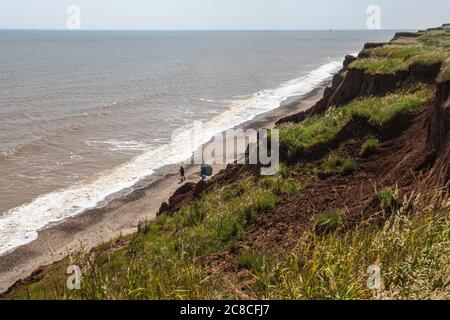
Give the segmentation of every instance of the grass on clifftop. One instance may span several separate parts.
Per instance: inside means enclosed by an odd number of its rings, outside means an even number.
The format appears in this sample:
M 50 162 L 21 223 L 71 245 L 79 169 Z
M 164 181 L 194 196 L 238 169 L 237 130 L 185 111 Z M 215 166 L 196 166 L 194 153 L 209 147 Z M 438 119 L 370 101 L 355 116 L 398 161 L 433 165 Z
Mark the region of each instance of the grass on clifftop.
M 407 71 L 412 64 L 431 65 L 445 61 L 450 55 L 450 35 L 442 30 L 440 31 L 429 31 L 423 32 L 418 38 L 412 38 L 400 39 L 376 48 L 366 49 L 362 52 L 365 58 L 361 58 L 353 62 L 349 67 L 362 69 L 371 74 L 394 74 L 399 71 Z
M 280 141 L 288 146 L 292 151 L 299 152 L 313 145 L 333 139 L 346 123 L 348 123 L 353 116 L 361 116 L 366 118 L 373 123 L 382 124 L 388 121 L 400 113 L 405 113 L 421 107 L 432 97 L 432 90 L 423 86 L 415 89 L 414 92 L 403 92 L 392 94 L 382 97 L 376 97 L 357 99 L 342 108 L 330 109 L 323 115 L 316 115 L 306 119 L 298 124 L 290 123 L 284 124 L 280 126 Z
M 399 46 L 390 44 L 384 46 L 368 50 L 367 51 L 369 57 L 356 60 L 351 65 L 352 68 L 364 69 L 367 72 L 371 74 L 393 74 L 399 71 L 409 70 L 408 69 L 412 64 L 431 65 L 444 61 L 449 55 L 448 50 L 424 46 Z
M 264 288 L 257 298 L 285 299 L 449 299 L 450 274 L 448 269 L 450 241 L 450 205 L 448 194 L 436 189 L 426 194 L 419 194 L 412 198 L 403 200 L 399 208 L 383 226 L 366 222 L 362 223 L 355 229 L 342 234 L 311 235 L 299 243 L 298 247 L 286 260 L 263 272 L 254 271 L 254 277 L 263 283 L 248 288 L 246 292 L 254 292 L 255 288 Z M 367 285 L 369 277 L 368 268 L 373 265 L 380 269 L 381 289 L 369 289 Z

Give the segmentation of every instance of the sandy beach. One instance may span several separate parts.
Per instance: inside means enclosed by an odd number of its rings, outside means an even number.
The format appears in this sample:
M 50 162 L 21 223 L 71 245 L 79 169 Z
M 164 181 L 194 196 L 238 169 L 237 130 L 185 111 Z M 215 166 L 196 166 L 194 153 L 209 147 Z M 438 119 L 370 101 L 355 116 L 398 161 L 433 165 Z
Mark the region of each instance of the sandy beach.
M 98 245 L 109 241 L 121 235 L 126 235 L 136 232 L 138 223 L 145 220 L 150 221 L 154 219 L 162 203 L 167 200 L 181 185 L 178 176 L 178 164 L 160 168 L 157 173 L 146 179 L 120 196 L 112 200 L 102 207 L 89 210 L 75 217 L 66 220 L 56 225 L 48 227 L 40 231 L 38 239 L 17 249 L 10 253 L 0 257 L 0 292 L 4 291 L 18 280 L 27 277 L 35 270 L 41 266 L 49 265 L 81 250 L 89 250 Z M 322 97 L 325 84 L 301 98 L 285 104 L 279 108 L 259 116 L 252 120 L 239 126 L 241 128 L 272 128 L 280 118 L 308 109 L 313 106 L 316 101 Z M 198 165 L 186 168 L 187 183 L 198 181 L 199 173 Z M 215 165 L 213 169 L 215 174 L 226 167 L 223 165 Z

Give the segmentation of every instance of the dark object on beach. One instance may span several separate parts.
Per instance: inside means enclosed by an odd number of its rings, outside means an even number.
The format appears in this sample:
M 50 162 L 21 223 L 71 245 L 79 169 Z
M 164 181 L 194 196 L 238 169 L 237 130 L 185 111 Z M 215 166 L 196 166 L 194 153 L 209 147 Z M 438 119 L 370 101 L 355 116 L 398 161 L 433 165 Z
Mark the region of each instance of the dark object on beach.
M 186 179 L 185 176 L 185 168 L 184 170 L 183 166 L 181 166 L 179 171 L 180 173 L 180 179 L 183 183 Z
M 212 166 L 204 164 L 201 165 L 200 175 L 203 181 L 206 177 L 211 176 L 212 176 L 213 172 L 213 170 Z

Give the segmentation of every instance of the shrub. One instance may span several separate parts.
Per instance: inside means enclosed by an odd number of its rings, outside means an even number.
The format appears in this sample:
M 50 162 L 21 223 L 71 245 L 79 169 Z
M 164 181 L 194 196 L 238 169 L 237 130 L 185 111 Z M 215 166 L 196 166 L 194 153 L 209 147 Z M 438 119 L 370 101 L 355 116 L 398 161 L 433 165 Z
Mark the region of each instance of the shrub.
M 360 155 L 362 157 L 366 157 L 374 153 L 378 148 L 379 144 L 379 140 L 375 138 L 370 138 L 364 142 L 361 148 Z

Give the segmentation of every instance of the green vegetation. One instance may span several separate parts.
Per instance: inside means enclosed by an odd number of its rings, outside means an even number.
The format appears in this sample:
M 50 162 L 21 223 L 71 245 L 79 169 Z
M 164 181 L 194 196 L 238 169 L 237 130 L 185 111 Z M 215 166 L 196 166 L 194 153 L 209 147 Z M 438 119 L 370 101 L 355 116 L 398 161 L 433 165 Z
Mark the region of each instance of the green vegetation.
M 331 154 L 323 163 L 322 167 L 326 172 L 335 173 L 345 174 L 346 175 L 355 173 L 357 170 L 357 166 L 353 159 L 347 158 L 343 158 L 337 155 L 333 154 Z
M 424 86 L 419 87 L 409 92 L 403 92 L 392 94 L 382 97 L 374 97 L 357 99 L 342 108 L 330 109 L 323 115 L 318 115 L 308 118 L 297 124 L 290 123 L 280 126 L 280 141 L 288 146 L 295 152 L 299 152 L 313 145 L 333 139 L 344 125 L 350 121 L 352 117 L 357 116 L 364 117 L 377 124 L 382 124 L 390 120 L 400 113 L 405 113 L 421 107 L 432 97 L 432 90 Z
M 397 40 L 379 47 L 363 50 L 363 54 L 365 58 L 358 59 L 351 64 L 351 68 L 365 69 L 368 74 L 394 74 L 399 71 L 408 70 L 410 66 L 415 64 L 426 65 L 432 65 L 438 63 L 442 63 L 450 55 L 450 36 L 442 30 L 431 30 L 423 32 L 418 38 L 401 38 Z
M 369 119 L 372 123 L 382 124 L 392 119 L 399 114 L 406 113 L 414 110 L 425 105 L 425 103 L 431 99 L 432 93 L 430 89 L 422 89 L 413 93 L 400 93 L 392 94 L 379 98 L 373 98 L 359 99 L 355 100 L 345 107 L 344 108 L 345 111 L 353 116 L 357 115 Z
M 298 124 L 294 124 L 290 123 L 280 126 L 280 141 L 298 150 L 302 150 L 318 143 L 327 141 L 335 137 L 338 132 L 345 124 L 349 120 L 340 112 L 334 109 L 328 111 L 323 115 L 317 115 L 306 119 Z
M 263 178 L 258 181 L 258 185 L 263 188 L 272 190 L 276 194 L 281 194 L 285 195 L 292 196 L 298 195 L 301 191 L 302 187 L 292 178 L 286 178 L 279 174 L 275 176 L 268 176 Z
M 353 68 L 363 69 L 370 74 L 393 74 L 399 71 L 408 70 L 410 66 L 414 64 L 431 65 L 438 63 L 443 62 L 449 53 L 445 50 L 441 48 L 430 47 L 421 45 L 417 46 L 403 46 L 388 44 L 383 46 L 371 49 L 366 49 L 365 52 L 369 57 L 354 61 L 351 66 Z
M 259 252 L 255 250 L 250 250 L 240 254 L 237 260 L 236 264 L 239 269 L 246 269 L 251 270 L 255 272 L 261 272 L 265 270 L 269 267 L 270 263 L 269 259 Z
M 379 144 L 379 140 L 375 138 L 370 138 L 366 140 L 361 147 L 360 154 L 361 157 L 366 157 L 374 153 L 378 148 Z
M 344 219 L 343 220 L 343 215 L 341 212 L 337 211 L 329 211 L 331 212 L 326 212 L 316 215 L 315 220 L 316 231 L 328 232 L 337 230 L 343 223 Z
M 429 30 L 425 32 L 422 33 L 420 37 L 417 38 L 419 44 L 420 43 L 425 45 L 425 46 L 437 48 L 442 48 L 448 50 L 449 50 L 450 46 L 450 34 L 446 32 L 442 29 L 438 30 Z
M 428 195 L 418 195 L 409 203 L 404 203 L 384 225 L 380 226 L 362 223 L 355 229 L 342 234 L 313 234 L 300 242 L 296 250 L 292 252 L 289 258 L 265 273 L 256 273 L 255 277 L 266 281 L 258 287 L 270 287 L 269 291 L 261 294 L 259 298 L 312 299 L 448 299 L 449 279 L 448 268 L 449 258 L 448 254 L 450 225 L 450 210 L 448 196 L 435 189 Z M 367 268 L 372 265 L 380 266 L 382 285 L 379 291 L 367 287 Z M 249 288 L 247 292 L 253 292 L 254 288 Z
M 222 187 L 183 208 L 174 216 L 162 216 L 141 230 L 146 230 L 128 239 L 130 243 L 125 247 L 114 250 L 106 248 L 106 253 L 75 257 L 71 263 L 83 266 L 84 285 L 82 290 L 68 291 L 65 287 L 64 272 L 58 277 L 29 286 L 26 292 L 22 292 L 18 297 L 43 298 L 120 299 L 176 299 L 213 297 L 214 291 L 203 280 L 207 277 L 198 258 L 231 249 L 241 239 L 246 228 L 253 223 L 257 216 L 274 208 L 283 197 L 287 197 L 300 191 L 300 186 L 292 179 L 286 179 L 277 176 L 258 179 L 246 178 L 237 185 Z M 251 257 L 242 257 L 242 263 L 254 268 Z
M 383 188 L 377 192 L 377 198 L 380 203 L 382 209 L 387 210 L 391 210 L 396 209 L 399 205 L 400 202 L 398 198 L 397 194 L 392 188 L 386 187 L 384 188 Z
M 179 226 L 182 233 L 187 231 L 182 226 L 187 217 L 161 217 L 151 226 L 148 235 L 139 234 L 131 238 L 130 245 L 116 251 L 111 250 L 98 256 L 85 256 L 83 261 L 66 260 L 53 270 L 51 277 L 15 292 L 11 298 L 57 298 L 74 299 L 83 298 L 102 299 L 158 299 L 162 298 L 183 299 L 216 299 L 220 298 L 231 299 L 251 298 L 268 299 L 448 299 L 449 279 L 448 271 L 450 238 L 450 201 L 448 194 L 438 189 L 422 193 L 400 204 L 398 208 L 384 225 L 363 222 L 355 228 L 342 233 L 317 233 L 312 230 L 307 237 L 298 240 L 296 248 L 282 258 L 267 257 L 262 253 L 251 249 L 240 254 L 235 261 L 236 268 L 248 270 L 249 274 L 207 274 L 205 266 L 199 256 L 186 248 L 172 234 Z M 65 265 L 83 262 L 83 286 L 81 291 L 66 291 L 65 286 Z M 342 213 L 330 212 L 316 216 L 316 224 L 326 225 L 333 231 L 342 224 Z M 372 265 L 380 266 L 382 286 L 379 290 L 367 288 L 367 268 Z M 238 199 L 249 199 L 249 187 L 256 188 L 250 181 L 246 181 L 245 191 Z M 202 225 L 199 221 L 210 219 L 206 216 L 202 219 L 195 219 L 186 224 Z M 236 210 L 240 220 L 244 220 L 241 210 Z M 264 194 L 269 190 L 256 190 L 256 194 Z M 217 241 L 208 237 L 208 241 Z M 219 209 L 215 213 L 221 215 Z
M 407 70 L 408 66 L 405 62 L 400 59 L 386 59 L 366 58 L 362 58 L 364 59 L 359 59 L 351 64 L 351 68 L 362 69 L 371 74 L 393 74 L 398 71 Z

